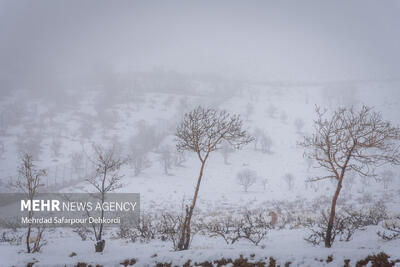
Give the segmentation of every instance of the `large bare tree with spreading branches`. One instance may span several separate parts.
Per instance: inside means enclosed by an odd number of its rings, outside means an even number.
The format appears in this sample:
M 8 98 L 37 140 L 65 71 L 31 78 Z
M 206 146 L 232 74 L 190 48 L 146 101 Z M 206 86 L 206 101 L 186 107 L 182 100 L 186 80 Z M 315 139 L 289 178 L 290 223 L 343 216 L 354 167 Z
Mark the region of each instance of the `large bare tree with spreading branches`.
M 200 186 L 206 162 L 209 157 L 210 153 L 220 148 L 221 142 L 226 141 L 234 148 L 238 149 L 252 141 L 253 139 L 243 128 L 243 123 L 239 115 L 231 115 L 225 111 L 221 111 L 210 108 L 206 109 L 200 106 L 185 114 L 182 122 L 178 125 L 176 133 L 177 141 L 177 151 L 184 151 L 186 150 L 195 152 L 201 163 L 200 170 L 193 198 L 191 202 L 190 206 L 186 205 L 184 218 L 179 242 L 177 248 L 179 250 L 187 250 L 190 244 L 191 232 L 190 225 L 199 191 Z
M 333 196 L 330 210 L 330 214 L 325 239 L 325 247 L 331 247 L 333 241 L 332 236 L 332 230 L 334 222 L 336 203 L 342 187 L 343 180 L 348 172 L 354 172 L 363 177 L 374 177 L 376 168 L 386 164 L 400 164 L 400 150 L 397 141 L 400 141 L 400 128 L 392 126 L 390 122 L 383 120 L 381 114 L 366 106 L 364 106 L 359 109 L 353 107 L 347 108 L 340 108 L 328 116 L 327 111 L 322 111 L 320 108 L 316 107 L 317 119 L 315 122 L 315 133 L 309 137 L 305 137 L 303 142 L 299 143 L 306 149 L 305 156 L 311 159 L 315 160 L 318 168 L 322 168 L 326 171 L 326 175 L 308 179 L 311 181 L 316 181 L 326 179 L 335 179 L 337 182 L 336 190 Z
M 87 180 L 96 190 L 100 196 L 101 206 L 105 201 L 106 194 L 115 190 L 122 187 L 121 180 L 122 176 L 118 172 L 120 168 L 125 161 L 119 156 L 114 145 L 110 148 L 106 148 L 100 145 L 93 145 L 94 155 L 93 159 L 89 158 L 95 168 L 94 174 L 90 176 Z M 103 224 L 102 222 L 96 227 L 96 223 L 92 223 L 92 226 L 96 240 L 95 249 L 96 252 L 103 252 L 105 245 L 105 241 L 102 237 L 103 231 Z M 104 218 L 104 211 L 102 208 L 100 217 L 103 221 Z

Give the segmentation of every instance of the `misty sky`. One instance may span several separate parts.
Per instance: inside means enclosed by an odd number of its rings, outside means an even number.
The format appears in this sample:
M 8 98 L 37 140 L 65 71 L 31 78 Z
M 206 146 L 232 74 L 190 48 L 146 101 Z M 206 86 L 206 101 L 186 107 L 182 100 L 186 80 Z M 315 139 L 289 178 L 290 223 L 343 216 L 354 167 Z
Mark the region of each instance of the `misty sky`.
M 45 77 L 48 73 L 77 74 L 89 71 L 99 64 L 107 64 L 120 71 L 162 69 L 186 72 L 215 73 L 247 79 L 291 81 L 322 81 L 364 79 L 396 79 L 400 73 L 400 1 L 393 0 L 381 1 L 362 0 L 358 1 L 12 1 L 0 0 L 0 68 L 3 81 L 31 75 Z

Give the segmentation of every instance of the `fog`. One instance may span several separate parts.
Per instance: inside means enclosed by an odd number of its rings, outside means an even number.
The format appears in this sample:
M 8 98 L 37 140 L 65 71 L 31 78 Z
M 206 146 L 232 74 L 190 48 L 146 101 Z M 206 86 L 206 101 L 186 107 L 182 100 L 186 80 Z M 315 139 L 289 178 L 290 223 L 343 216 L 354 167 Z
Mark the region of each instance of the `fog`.
M 332 262 L 332 266 L 364 265 L 372 258 L 371 253 L 379 252 L 377 266 L 394 264 L 398 258 L 400 230 L 400 34 L 400 1 L 396 0 L 212 1 L 205 1 L 0 0 L 0 250 L 1 266 L 113 266 L 119 265 L 160 266 L 224 265 L 245 266 L 272 266 L 319 266 Z M 140 193 L 140 220 L 124 220 L 117 226 L 104 227 L 104 235 L 96 233 L 95 224 L 69 229 L 54 229 L 53 225 L 39 227 L 31 234 L 31 223 L 25 228 L 3 208 L 10 197 L 1 193 L 28 192 L 28 198 L 37 197 L 36 193 L 100 193 L 103 202 L 107 193 Z M 29 243 L 35 243 L 33 250 L 41 253 L 31 254 Z
M 0 62 L 2 91 L 21 88 L 49 86 L 49 79 L 60 78 L 74 80 L 87 74 L 103 65 L 118 72 L 143 71 L 158 69 L 187 73 L 204 74 L 211 73 L 245 80 L 299 82 L 398 79 L 400 66 L 400 43 L 398 31 L 400 24 L 400 3 L 396 1 L 346 1 L 303 1 L 295 4 L 290 1 L 204 1 L 198 2 L 174 1 L 7 1 L 1 0 L 0 5 Z

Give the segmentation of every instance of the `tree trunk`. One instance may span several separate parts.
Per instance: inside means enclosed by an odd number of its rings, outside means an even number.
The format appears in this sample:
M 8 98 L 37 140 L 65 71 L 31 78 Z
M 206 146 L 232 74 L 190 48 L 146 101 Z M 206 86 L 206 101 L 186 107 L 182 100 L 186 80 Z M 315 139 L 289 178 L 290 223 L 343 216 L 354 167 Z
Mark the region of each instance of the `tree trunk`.
M 29 253 L 31 253 L 30 241 L 30 237 L 31 233 L 32 224 L 29 223 L 28 226 L 26 241 L 27 251 Z M 33 211 L 30 210 L 28 213 L 28 217 L 30 220 L 33 216 Z M 30 198 L 31 204 L 33 199 L 33 198 L 34 197 Z
M 105 240 L 100 240 L 96 242 L 95 247 L 95 252 L 103 252 L 103 251 L 105 247 Z
M 325 247 L 330 248 L 332 243 L 332 232 L 334 221 L 336 204 L 342 185 L 342 181 L 343 177 L 341 177 L 338 182 L 337 187 L 337 188 L 333 197 L 331 207 L 329 220 L 327 228 L 326 236 L 325 241 Z
M 183 222 L 180 240 L 178 244 L 178 250 L 185 250 L 189 249 L 191 233 L 191 227 L 190 229 L 192 214 L 193 216 L 193 211 L 195 207 L 196 202 L 202 178 L 205 165 L 205 160 L 202 162 L 200 171 L 193 199 L 190 207 L 189 209 L 186 205 L 186 211 L 184 223 Z
M 26 240 L 27 252 L 29 253 L 31 252 L 30 243 L 31 226 L 31 225 L 32 224 L 28 224 L 28 227 Z

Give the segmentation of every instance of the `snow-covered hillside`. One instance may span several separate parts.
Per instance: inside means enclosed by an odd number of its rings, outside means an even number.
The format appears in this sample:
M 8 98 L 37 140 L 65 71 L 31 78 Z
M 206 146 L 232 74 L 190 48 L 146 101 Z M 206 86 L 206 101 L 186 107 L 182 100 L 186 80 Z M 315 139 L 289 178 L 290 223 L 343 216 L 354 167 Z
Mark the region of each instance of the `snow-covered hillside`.
M 0 242 L 0 266 L 22 266 L 37 261 L 34 266 L 71 266 L 80 262 L 110 266 L 120 266 L 120 262 L 128 258 L 135 258 L 138 266 L 152 266 L 157 262 L 170 262 L 180 266 L 190 259 L 197 262 L 226 258 L 236 258 L 242 255 L 255 261 L 271 257 L 275 258 L 281 266 L 287 262 L 292 262 L 292 266 L 343 266 L 345 259 L 350 259 L 352 264 L 368 255 L 383 251 L 394 258 L 400 258 L 400 240 L 384 241 L 377 235 L 382 223 L 356 231 L 348 242 L 336 240 L 331 249 L 312 245 L 304 240 L 311 232 L 302 222 L 314 220 L 320 215 L 319 210 L 328 208 L 336 185 L 333 181 L 305 182 L 309 178 L 322 174 L 323 170 L 314 168 L 315 163 L 303 157 L 304 149 L 297 144 L 313 131 L 316 106 L 333 110 L 340 106 L 372 106 L 395 125 L 400 125 L 400 104 L 399 83 L 387 82 L 362 82 L 322 84 L 273 84 L 249 82 L 235 82 L 223 80 L 216 83 L 195 79 L 187 81 L 190 91 L 158 90 L 154 84 L 150 90 L 136 91 L 128 86 L 122 90 L 109 91 L 94 86 L 66 91 L 62 101 L 59 96 L 34 97 L 25 91 L 17 91 L 1 99 L 0 108 L 0 186 L 2 192 L 12 192 L 9 182 L 16 179 L 20 153 L 31 152 L 38 166 L 47 169 L 48 175 L 44 179 L 43 191 L 58 192 L 93 192 L 92 186 L 84 180 L 94 170 L 89 159 L 93 155 L 92 144 L 115 145 L 122 157 L 129 159 L 121 170 L 123 187 L 116 191 L 140 193 L 142 213 L 157 217 L 164 212 L 180 213 L 183 204 L 192 198 L 200 166 L 198 157 L 192 152 L 178 153 L 176 149 L 175 130 L 184 113 L 199 105 L 227 110 L 230 114 L 240 114 L 246 130 L 257 139 L 237 152 L 226 148 L 213 152 L 207 162 L 199 194 L 196 216 L 204 219 L 238 213 L 247 210 L 259 210 L 270 220 L 270 211 L 278 214 L 278 225 L 269 231 L 257 246 L 246 240 L 227 245 L 221 237 L 199 233 L 195 235 L 190 251 L 175 252 L 171 241 L 151 240 L 140 242 L 118 237 L 118 229 L 108 229 L 106 233 L 107 243 L 104 253 L 95 254 L 90 236 L 84 241 L 70 229 L 49 229 L 45 235 L 46 244 L 38 254 L 25 254 L 23 243 Z M 398 167 L 384 166 L 376 172 L 381 176 L 389 169 L 393 175 L 386 183 L 374 178 L 366 179 L 353 175 L 344 185 L 339 205 L 361 210 L 380 203 L 385 206 L 389 218 L 400 213 L 400 179 Z M 256 172 L 256 181 L 245 192 L 236 175 L 246 169 Z M 325 260 L 332 255 L 334 260 L 330 263 Z M 78 255 L 68 257 L 73 251 Z

